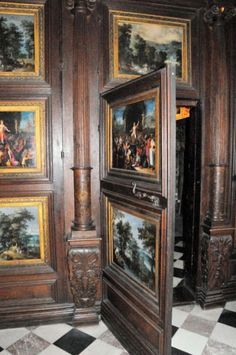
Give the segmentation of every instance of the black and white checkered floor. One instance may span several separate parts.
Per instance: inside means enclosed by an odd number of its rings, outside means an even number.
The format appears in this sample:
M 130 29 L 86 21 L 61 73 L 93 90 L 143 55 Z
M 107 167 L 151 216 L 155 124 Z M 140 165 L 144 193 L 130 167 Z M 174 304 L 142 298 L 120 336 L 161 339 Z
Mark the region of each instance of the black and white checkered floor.
M 129 355 L 119 342 L 108 329 L 102 321 L 98 325 L 75 327 L 65 324 L 61 324 L 47 325 L 35 327 L 26 327 L 0 330 L 0 355 L 64 355 L 68 354 L 77 355 Z M 210 310 L 202 310 L 199 305 L 193 303 L 183 306 L 177 306 L 173 308 L 172 323 L 172 354 L 165 354 L 169 355 L 236 355 L 236 301 L 226 303 L 225 307 L 221 307 Z M 184 277 L 184 247 L 182 237 L 177 237 L 175 242 L 174 263 L 174 272 L 173 285 L 175 290 L 180 287 Z
M 47 325 L 35 327 L 24 327 L 12 329 L 6 329 L 0 330 L 0 355 L 66 355 L 70 354 L 75 355 L 79 354 L 84 355 L 126 355 L 128 354 L 122 346 L 108 329 L 102 321 L 98 325 L 78 327 L 73 327 L 67 324 L 61 324 Z M 225 307 L 208 310 L 203 310 L 197 305 L 191 305 L 176 307 L 173 308 L 173 320 L 172 355 L 236 355 L 236 301 L 226 303 Z

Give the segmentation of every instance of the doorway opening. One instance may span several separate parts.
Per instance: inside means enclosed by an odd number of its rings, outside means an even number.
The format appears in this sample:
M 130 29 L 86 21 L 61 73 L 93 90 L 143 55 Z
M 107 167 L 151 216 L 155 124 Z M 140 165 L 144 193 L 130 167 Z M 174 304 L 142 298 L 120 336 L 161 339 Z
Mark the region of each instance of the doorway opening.
M 195 293 L 197 270 L 198 244 L 199 226 L 200 196 L 200 184 L 201 132 L 200 117 L 197 102 L 194 102 L 187 106 L 177 101 L 176 130 L 176 183 L 175 206 L 175 229 L 174 252 L 174 266 L 173 289 L 173 305 L 186 304 L 191 303 L 195 301 Z

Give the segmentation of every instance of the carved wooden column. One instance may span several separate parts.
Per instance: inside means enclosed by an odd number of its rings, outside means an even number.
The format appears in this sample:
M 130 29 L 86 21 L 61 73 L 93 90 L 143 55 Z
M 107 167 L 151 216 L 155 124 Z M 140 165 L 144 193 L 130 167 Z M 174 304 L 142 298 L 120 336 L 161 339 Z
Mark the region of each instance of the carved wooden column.
M 74 16 L 73 59 L 74 67 L 73 69 L 74 81 L 73 89 L 74 93 L 73 103 L 74 131 L 74 189 L 75 213 L 71 235 L 68 241 L 68 253 L 69 275 L 71 290 L 75 305 L 74 324 L 93 322 L 97 322 L 101 295 L 101 282 L 100 277 L 101 261 L 100 252 L 101 254 L 100 241 L 96 236 L 96 232 L 92 222 L 91 213 L 91 178 L 90 155 L 90 128 L 89 105 L 88 70 L 88 55 L 87 50 L 88 46 L 87 35 L 88 19 L 95 8 L 96 4 L 96 0 L 67 0 L 67 6 Z
M 236 14 L 234 7 L 223 6 L 223 1 L 210 1 L 209 7 L 205 13 L 205 21 L 208 27 L 208 31 L 207 56 L 205 108 L 206 119 L 209 123 L 207 135 L 208 146 L 208 168 L 209 190 L 208 209 L 204 223 L 202 227 L 203 233 L 202 233 L 200 246 L 201 252 L 201 285 L 198 291 L 198 298 L 203 307 L 224 301 L 224 289 L 230 279 L 230 257 L 232 252 L 233 240 L 233 232 L 230 228 L 229 215 L 230 214 L 229 193 L 230 161 L 230 129 L 230 110 L 229 79 L 226 44 L 227 42 L 227 37 L 225 33 L 225 25 L 232 16 Z

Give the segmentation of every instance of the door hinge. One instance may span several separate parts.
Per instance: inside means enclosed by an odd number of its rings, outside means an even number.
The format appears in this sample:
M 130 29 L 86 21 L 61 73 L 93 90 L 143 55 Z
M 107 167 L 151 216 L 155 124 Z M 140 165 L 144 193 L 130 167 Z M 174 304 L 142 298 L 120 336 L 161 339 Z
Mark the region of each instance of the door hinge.
M 64 151 L 61 151 L 61 159 L 64 159 L 65 153 L 64 155 Z

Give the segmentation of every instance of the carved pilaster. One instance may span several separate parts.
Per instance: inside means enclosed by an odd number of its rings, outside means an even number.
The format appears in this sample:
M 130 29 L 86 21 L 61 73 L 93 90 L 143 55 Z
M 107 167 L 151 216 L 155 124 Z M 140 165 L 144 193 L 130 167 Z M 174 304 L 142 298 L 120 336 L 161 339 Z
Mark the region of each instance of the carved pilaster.
M 101 265 L 100 258 L 101 252 L 100 241 L 96 236 L 96 232 L 92 222 L 91 209 L 91 178 L 90 155 L 90 142 L 89 89 L 88 85 L 89 79 L 88 62 L 88 38 L 87 34 L 88 18 L 94 9 L 96 4 L 96 0 L 66 0 L 66 6 L 74 16 L 73 47 L 73 94 L 74 148 L 74 166 L 72 169 L 74 173 L 74 195 L 75 213 L 71 235 L 68 241 L 68 258 L 69 276 L 71 291 L 75 305 L 73 324 L 98 322 L 98 314 L 101 296 L 101 284 L 100 275 Z
M 213 236 L 211 237 L 204 232 L 201 242 L 201 272 L 203 285 L 210 291 L 221 288 L 230 280 L 230 276 L 229 260 L 232 252 L 232 248 L 233 244 L 231 235 L 223 236 Z
M 101 295 L 101 263 L 100 240 L 96 236 L 95 231 L 91 231 L 88 236 L 88 231 L 85 239 L 83 239 L 83 232 L 74 232 L 71 239 L 68 242 L 68 256 L 69 278 L 71 291 L 75 305 L 75 311 L 73 320 L 73 324 L 90 323 L 98 322 L 99 318 L 98 317 Z

